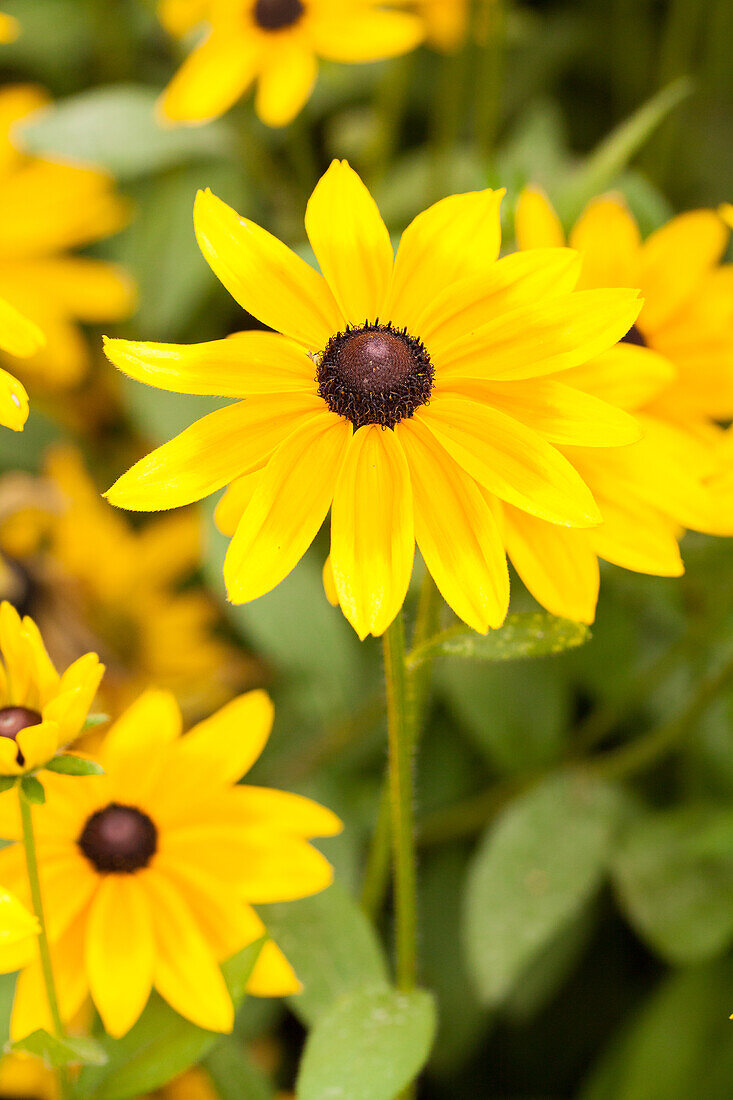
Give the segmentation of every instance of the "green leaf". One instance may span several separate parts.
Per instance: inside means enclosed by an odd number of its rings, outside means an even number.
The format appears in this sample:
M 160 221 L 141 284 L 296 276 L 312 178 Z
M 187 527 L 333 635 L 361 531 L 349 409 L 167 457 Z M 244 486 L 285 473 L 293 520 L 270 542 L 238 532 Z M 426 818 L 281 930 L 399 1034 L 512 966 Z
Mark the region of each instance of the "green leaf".
M 500 1004 L 511 991 L 524 970 L 580 910 L 601 884 L 607 866 L 623 800 L 614 788 L 570 772 L 560 772 L 549 777 L 512 802 L 486 833 L 474 857 L 468 876 L 464 913 L 464 936 L 468 962 L 479 994 L 487 1004 Z
M 254 1064 L 240 1039 L 236 1037 L 227 1037 L 217 1044 L 205 1060 L 205 1068 L 213 1083 L 219 1100 L 274 1100 L 275 1091 L 273 1086 L 259 1067 Z
M 370 923 L 355 901 L 339 884 L 335 883 L 317 896 L 296 901 L 257 907 L 269 932 L 288 958 L 303 985 L 303 991 L 288 1000 L 292 1009 L 308 1026 L 314 1024 L 343 995 L 361 988 L 386 986 L 388 981 L 386 964 L 378 941 Z
M 18 781 L 18 776 L 0 776 L 0 794 L 14 787 Z
M 589 628 L 583 624 L 555 617 L 545 612 L 521 612 L 508 616 L 502 627 L 483 636 L 459 624 L 438 634 L 409 654 L 407 659 L 409 668 L 413 670 L 432 658 L 448 656 L 490 661 L 501 661 L 552 655 L 583 644 L 590 638 Z
M 76 776 L 103 775 L 105 770 L 95 761 L 71 754 L 63 754 L 55 757 L 45 765 L 47 770 L 62 774 Z
M 152 1092 L 202 1059 L 221 1038 L 219 1034 L 200 1028 L 181 1017 L 160 997 L 154 992 L 140 1019 L 126 1035 L 117 1041 L 108 1037 L 101 1041 L 109 1061 L 103 1069 L 85 1070 L 80 1079 L 80 1095 L 106 1100 L 125 1100 Z M 221 966 L 235 1006 L 244 997 L 247 983 L 262 946 L 260 939 Z
M 668 961 L 680 965 L 702 962 L 725 950 L 733 938 L 733 849 L 730 811 L 707 807 L 687 806 L 663 813 L 644 815 L 631 826 L 612 865 L 614 884 L 621 904 L 630 922 L 642 938 Z M 705 854 L 705 845 L 715 838 L 716 826 L 728 831 L 728 847 L 717 854 Z
M 83 729 L 88 730 L 104 724 L 110 721 L 110 716 L 103 713 L 96 713 L 94 714 L 89 714 L 85 721 Z
M 32 804 L 41 805 L 45 803 L 45 791 L 42 784 L 39 779 L 32 775 L 24 775 L 21 780 L 21 789 L 28 802 Z
M 298 1078 L 297 1097 L 301 1100 L 394 1100 L 417 1075 L 427 1060 L 435 1029 L 435 1012 L 431 995 L 419 990 L 405 994 L 389 989 L 378 988 L 359 990 L 339 999 L 314 1027 L 307 1040 Z
M 30 152 L 49 157 L 74 160 L 104 168 L 119 179 L 126 180 L 155 172 L 192 159 L 226 155 L 232 147 L 232 132 L 228 124 L 220 121 L 203 127 L 160 127 L 156 121 L 155 108 L 159 89 L 132 84 L 118 84 L 86 90 L 39 112 L 18 128 L 19 139 Z
M 89 1037 L 66 1037 L 61 1040 L 42 1029 L 38 1029 L 19 1041 L 8 1044 L 6 1049 L 13 1052 L 23 1052 L 41 1058 L 49 1068 L 55 1068 L 76 1065 L 85 1065 L 102 1066 L 107 1062 L 107 1056 L 101 1044 Z
M 675 107 L 690 95 L 693 89 L 692 82 L 687 78 L 679 78 L 661 90 L 611 133 L 575 171 L 564 189 L 558 205 L 561 215 L 569 223 L 575 220 L 590 199 L 600 194 L 611 185 L 645 143 L 652 133 Z

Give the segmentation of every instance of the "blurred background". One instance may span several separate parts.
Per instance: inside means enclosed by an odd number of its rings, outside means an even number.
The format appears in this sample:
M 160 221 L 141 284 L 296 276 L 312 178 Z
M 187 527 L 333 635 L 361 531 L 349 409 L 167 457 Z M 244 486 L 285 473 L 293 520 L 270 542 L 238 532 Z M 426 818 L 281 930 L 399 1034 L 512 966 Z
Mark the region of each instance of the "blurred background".
M 246 607 L 226 606 L 220 570 L 225 544 L 212 523 L 213 504 L 173 516 L 143 518 L 115 512 L 98 496 L 130 463 L 216 405 L 211 400 L 161 393 L 122 379 L 101 355 L 101 333 L 155 341 L 200 341 L 254 326 L 215 280 L 196 248 L 191 219 L 195 189 L 205 186 L 309 257 L 301 220 L 307 195 L 333 155 L 347 157 L 370 184 L 395 235 L 425 204 L 453 191 L 505 185 L 505 234 L 511 245 L 513 204 L 525 183 L 541 184 L 569 225 L 593 194 L 620 189 L 646 233 L 677 211 L 733 200 L 733 6 L 729 0 L 560 0 L 481 3 L 462 48 L 445 51 L 437 42 L 395 62 L 324 67 L 304 115 L 282 132 L 259 124 L 248 99 L 207 127 L 159 131 L 152 114 L 155 100 L 189 48 L 162 28 L 154 3 L 135 0 L 2 0 L 3 11 L 18 18 L 23 34 L 0 49 L 2 85 L 40 84 L 54 105 L 12 129 L 26 153 L 101 167 L 126 205 L 120 231 L 88 244 L 86 254 L 122 266 L 137 286 L 137 304 L 128 317 L 101 325 L 90 311 L 75 379 L 15 364 L 32 400 L 25 433 L 0 432 L 0 585 L 17 606 L 37 617 L 59 661 L 96 647 L 111 668 L 103 705 L 112 713 L 148 682 L 174 687 L 192 721 L 247 687 L 265 684 L 276 699 L 276 731 L 252 780 L 307 793 L 330 805 L 347 823 L 343 836 L 324 845 L 342 884 L 389 930 L 390 902 L 383 869 L 367 859 L 385 763 L 379 644 L 359 641 L 322 592 L 325 536 L 274 593 Z M 733 547 L 724 540 L 687 535 L 684 579 L 660 579 L 604 568 L 597 621 L 587 644 L 566 654 L 503 666 L 440 662 L 418 767 L 422 981 L 437 994 L 441 1028 L 420 1093 L 424 1100 L 495 1097 L 516 1100 L 730 1100 L 733 1088 L 733 776 Z M 249 1000 L 236 1032 L 248 1051 L 248 1096 L 261 1100 L 291 1086 L 304 1031 L 284 1005 Z M 538 870 L 536 914 L 514 912 L 511 876 L 558 863 L 568 878 L 563 897 L 547 896 Z M 600 805 L 572 796 L 555 778 L 562 763 L 587 757 L 608 788 Z M 497 821 L 514 830 L 504 875 L 485 882 L 480 854 Z M 490 989 L 471 969 L 481 950 L 500 952 Z M 483 909 L 482 942 L 473 944 L 467 897 Z M 512 611 L 536 606 L 514 577 Z

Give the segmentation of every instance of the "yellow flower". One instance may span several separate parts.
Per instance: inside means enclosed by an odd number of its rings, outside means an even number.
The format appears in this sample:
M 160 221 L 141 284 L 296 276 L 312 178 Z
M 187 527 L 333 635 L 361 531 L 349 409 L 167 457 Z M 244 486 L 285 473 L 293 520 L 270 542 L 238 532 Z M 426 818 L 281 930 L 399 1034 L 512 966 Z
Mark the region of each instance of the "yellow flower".
M 25 317 L 7 301 L 0 297 L 0 351 L 16 357 L 26 358 L 35 354 L 45 344 L 45 337 L 37 325 Z M 21 383 L 9 372 L 0 367 L 0 424 L 18 432 L 23 428 L 27 419 L 29 410 L 27 393 Z
M 233 1023 L 233 1005 L 218 964 L 266 934 L 252 905 L 303 897 L 324 889 L 333 879 L 330 864 L 307 840 L 340 832 L 341 824 L 331 812 L 300 796 L 236 783 L 262 752 L 272 725 L 272 703 L 263 691 L 242 695 L 182 737 L 182 716 L 172 693 L 149 689 L 113 724 L 98 755 L 105 774 L 81 779 L 52 773 L 45 777 L 46 803 L 33 809 L 45 910 L 62 1015 L 71 1020 L 90 994 L 110 1035 L 124 1035 L 140 1016 L 153 987 L 182 1015 L 206 1029 L 229 1032 Z M 16 1039 L 48 1024 L 39 962 L 35 959 L 19 976 L 13 1011 L 11 1033 Z M 255 995 L 280 996 L 298 991 L 298 980 L 278 947 L 268 940 L 260 953 L 247 989 Z M 25 897 L 26 885 L 22 846 L 17 844 L 0 851 L 0 877 Z M 14 840 L 21 836 L 15 798 L 0 798 L 0 834 Z
M 37 935 L 39 931 L 39 924 L 37 920 L 15 896 L 0 887 L 0 967 L 5 967 L 6 971 L 14 969 L 17 958 L 26 956 L 35 950 Z M 0 1071 L 0 1091 L 2 1088 L 2 1075 Z
M 6 555 L 4 582 L 0 565 L 0 594 L 37 619 L 57 659 L 72 660 L 82 644 L 100 651 L 109 669 L 101 693 L 101 708 L 114 714 L 152 682 L 173 690 L 187 714 L 198 716 L 223 703 L 233 692 L 253 682 L 254 664 L 216 634 L 220 614 L 211 597 L 199 587 L 180 585 L 197 569 L 202 555 L 200 520 L 192 511 L 153 520 L 144 527 L 134 528 L 103 500 L 83 464 L 80 453 L 71 447 L 57 447 L 48 454 L 46 464 L 47 482 L 36 481 L 34 487 L 8 484 L 5 495 L 16 500 L 15 510 L 3 517 L 0 505 L 0 548 Z
M 27 617 L 22 620 L 10 603 L 0 603 L 0 765 L 0 776 L 19 775 L 43 766 L 52 758 L 58 749 L 74 740 L 81 732 L 104 671 L 95 653 L 87 653 L 76 661 L 60 676 L 52 665 L 35 622 Z
M 212 0 L 159 0 L 158 13 L 161 22 L 169 33 L 178 37 L 182 36 L 189 32 L 206 18 L 211 7 Z
M 119 230 L 128 218 L 128 205 L 114 193 L 112 180 L 99 170 L 23 155 L 11 141 L 12 125 L 48 102 L 41 90 L 30 86 L 11 86 L 0 91 L 0 202 L 4 214 L 0 226 L 0 297 L 40 327 L 45 335 L 46 345 L 22 353 L 30 356 L 25 367 L 30 375 L 49 385 L 65 386 L 77 383 L 87 369 L 90 356 L 77 322 L 117 321 L 130 313 L 135 299 L 129 279 L 113 265 L 95 259 L 67 254 L 70 250 L 88 244 Z M 5 322 L 0 308 L 0 339 Z
M 15 41 L 18 37 L 20 33 L 20 26 L 17 20 L 13 17 L 0 12 L 0 44 L 6 44 Z
M 715 532 L 724 516 L 714 514 L 704 482 L 713 473 L 718 432 L 713 419 L 733 416 L 733 267 L 717 266 L 726 246 L 727 232 L 715 212 L 702 210 L 677 216 L 643 242 L 637 226 L 620 197 L 609 196 L 592 201 L 571 232 L 569 242 L 583 257 L 580 286 L 639 286 L 645 302 L 637 321 L 619 345 L 587 365 L 564 374 L 564 380 L 635 414 L 644 428 L 644 438 L 633 446 L 602 454 L 582 448 L 563 448 L 593 491 L 604 518 L 603 525 L 583 533 L 545 524 L 505 505 L 504 509 L 505 539 L 511 559 L 531 593 L 552 612 L 588 622 L 593 620 L 598 590 L 598 557 L 630 570 L 672 577 L 684 572 L 677 541 L 685 527 Z M 517 239 L 521 248 L 561 246 L 564 242 L 562 227 L 546 198 L 536 189 L 527 189 L 521 197 L 517 213 Z
M 242 306 L 277 333 L 250 332 L 193 347 L 108 341 L 107 354 L 128 375 L 166 389 L 248 398 L 207 416 L 131 468 L 108 492 L 111 503 L 137 510 L 172 508 L 232 485 L 217 512 L 221 527 L 234 533 L 223 569 L 231 600 L 250 601 L 274 588 L 297 564 L 331 509 L 331 558 L 341 605 L 360 637 L 383 633 L 400 608 L 410 581 L 415 540 L 443 596 L 461 618 L 480 632 L 503 622 L 508 600 L 508 573 L 491 493 L 551 522 L 586 527 L 601 519 L 588 487 L 552 443 L 573 441 L 591 446 L 618 445 L 640 437 L 630 416 L 544 375 L 576 366 L 614 344 L 632 325 L 640 307 L 635 292 L 615 289 L 574 292 L 579 260 L 570 249 L 541 250 L 499 260 L 501 192 L 478 192 L 446 198 L 417 217 L 403 235 L 395 261 L 387 228 L 362 181 L 345 162 L 333 162 L 307 204 L 306 228 L 323 276 L 265 231 L 237 214 L 209 192 L 199 193 L 194 212 L 199 245 L 213 270 Z
M 287 125 L 300 111 L 310 96 L 317 75 L 318 59 L 352 63 L 372 61 L 397 56 L 415 48 L 423 37 L 421 20 L 410 14 L 383 10 L 378 0 L 210 0 L 210 32 L 184 63 L 164 93 L 160 103 L 161 117 L 170 122 L 201 123 L 222 115 L 256 82 L 255 109 L 262 122 L 274 127 Z

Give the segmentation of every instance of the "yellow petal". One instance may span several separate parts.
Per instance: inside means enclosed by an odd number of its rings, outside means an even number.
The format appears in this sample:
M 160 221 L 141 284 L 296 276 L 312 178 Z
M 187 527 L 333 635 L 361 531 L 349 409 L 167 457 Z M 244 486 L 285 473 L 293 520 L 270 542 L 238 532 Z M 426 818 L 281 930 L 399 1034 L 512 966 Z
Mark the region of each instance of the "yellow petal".
M 158 7 L 158 16 L 165 29 L 170 33 L 178 37 L 183 36 L 206 17 L 208 0 L 159 0 Z
M 305 220 L 306 231 L 320 267 L 347 322 L 355 326 L 375 321 L 384 315 L 383 306 L 392 272 L 393 252 L 389 234 L 375 202 L 359 177 L 346 161 L 334 160 L 317 185 L 308 203 Z
M 194 223 L 199 247 L 213 271 L 241 306 L 263 323 L 315 351 L 323 350 L 330 336 L 344 328 L 343 318 L 323 277 L 277 239 L 254 223 L 242 218 L 209 191 L 202 191 L 197 194 L 194 210 Z
M 224 565 L 224 576 L 230 599 L 237 603 L 246 602 L 265 594 L 277 585 L 294 567 L 308 548 L 328 513 L 341 463 L 352 435 L 352 424 L 325 410 L 316 414 L 288 436 L 263 471 L 251 501 L 238 526 L 229 548 Z
M 37 725 L 25 728 L 16 737 L 15 742 L 24 760 L 23 769 L 29 771 L 41 767 L 50 761 L 60 744 L 60 733 L 59 726 L 53 721 L 43 721 Z
M 644 244 L 641 254 L 640 284 L 645 303 L 638 325 L 644 334 L 653 334 L 680 308 L 712 266 L 719 261 L 725 249 L 728 238 L 728 230 L 716 213 L 708 210 L 697 210 L 678 215 L 652 234 Z
M 322 579 L 324 588 L 324 592 L 329 603 L 336 608 L 339 604 L 338 593 L 336 589 L 334 577 L 329 554 L 325 560 L 322 572 Z
M 83 961 L 84 944 L 86 928 L 86 914 L 82 914 L 63 936 L 52 945 L 52 964 L 62 1020 L 68 1023 L 79 1011 L 88 994 L 88 986 Z M 36 959 L 19 974 L 16 986 L 11 1023 L 11 1039 L 17 1040 L 40 1028 L 53 1031 L 40 961 Z
M 260 952 L 247 985 L 247 994 L 264 997 L 283 997 L 298 993 L 302 987 L 292 967 L 274 941 L 268 939 Z
M 475 630 L 483 634 L 491 627 L 499 627 L 506 614 L 509 600 L 509 577 L 501 537 L 494 516 L 475 482 L 455 463 L 417 417 L 399 423 L 396 430 L 407 456 L 414 493 L 416 539 L 427 567 L 446 601 L 460 618 Z
M 315 367 L 313 362 L 299 345 L 278 334 L 251 330 L 226 339 L 191 345 L 144 343 L 105 338 L 105 353 L 112 363 L 130 377 L 158 388 L 180 393 L 231 397 L 315 389 Z
M 597 556 L 592 547 L 589 532 L 565 528 L 559 525 L 549 524 L 513 507 L 505 505 L 505 537 L 507 549 L 513 565 L 527 588 L 539 603 L 554 615 L 589 624 L 594 620 L 600 580 Z
M 367 425 L 356 432 L 344 459 L 334 493 L 331 521 L 331 560 L 336 588 L 342 610 L 362 640 L 369 634 L 382 635 L 403 605 L 411 574 L 414 552 L 413 509 L 409 470 L 403 450 L 395 433 L 375 425 Z
M 399 56 L 415 48 L 424 38 L 424 25 L 418 17 L 410 14 L 376 10 L 370 4 L 366 10 L 360 5 L 344 5 L 345 10 L 325 5 L 322 14 L 317 8 L 313 11 L 310 35 L 318 55 L 332 61 L 351 63 L 371 61 Z
M 515 215 L 515 234 L 519 248 L 523 250 L 528 249 L 562 247 L 565 243 L 565 236 L 560 222 L 544 192 L 535 187 L 525 187 L 520 195 Z
M 29 357 L 45 344 L 45 336 L 39 327 L 28 319 L 6 300 L 0 298 L 0 348 L 13 355 L 23 358 Z
M 124 270 L 109 263 L 85 257 L 66 257 L 42 258 L 15 265 L 15 278 L 22 277 L 32 282 L 37 293 L 55 302 L 62 310 L 77 319 L 92 324 L 104 321 L 118 321 L 128 317 L 136 305 L 136 293 L 134 283 Z
M 461 467 L 489 491 L 517 507 L 548 521 L 586 528 L 600 522 L 600 515 L 590 492 L 572 465 L 542 437 L 499 410 L 463 398 L 436 397 L 427 409 L 416 414 Z
M 227 793 L 227 810 L 232 806 L 238 822 L 246 823 L 305 838 L 336 836 L 343 830 L 343 824 L 333 812 L 310 799 L 300 795 L 278 790 L 248 785 L 239 785 Z
M 418 215 L 402 234 L 397 254 L 386 314 L 398 324 L 406 325 L 411 332 L 418 332 L 421 317 L 439 289 L 445 291 L 463 280 L 485 276 L 490 272 L 499 252 L 501 241 L 500 206 L 505 190 L 486 190 L 450 196 L 439 201 Z
M 20 25 L 16 19 L 9 15 L 4 14 L 0 14 L 0 43 L 5 44 L 15 41 L 21 32 Z
M 33 942 L 40 928 L 38 921 L 15 896 L 4 889 L 0 889 L 0 970 L 6 972 L 3 968 L 3 958 L 9 948 L 27 941 Z
M 256 689 L 234 699 L 209 718 L 197 724 L 180 742 L 177 749 L 177 756 L 199 780 L 213 786 L 235 783 L 246 774 L 260 755 L 270 735 L 274 714 L 273 704 L 266 692 Z
M 104 740 L 100 754 L 103 766 L 111 781 L 123 792 L 127 790 L 136 798 L 155 781 L 156 775 L 151 775 L 152 765 L 158 760 L 160 753 L 180 737 L 182 730 L 182 718 L 180 708 L 172 691 L 150 688 L 141 694 L 112 725 Z
M 29 412 L 29 405 L 27 393 L 21 383 L 9 373 L 0 368 L 0 424 L 15 431 L 20 431 L 26 422 Z
M 589 394 L 558 381 L 543 378 L 524 381 L 503 383 L 473 380 L 448 381 L 435 392 L 462 396 L 485 403 L 506 413 L 537 432 L 550 442 L 557 445 L 577 445 L 593 447 L 613 447 L 627 445 L 639 440 L 643 434 L 639 422 L 627 413 Z
M 651 349 L 627 343 L 620 343 L 586 363 L 562 373 L 563 383 L 583 390 L 619 408 L 632 411 L 641 408 L 669 387 L 675 378 L 675 369 L 670 360 Z
M 246 92 L 256 76 L 260 60 L 257 42 L 243 35 L 212 34 L 186 59 L 160 98 L 157 110 L 161 122 L 203 123 L 222 115 Z
M 316 58 L 310 48 L 296 37 L 283 36 L 283 40 L 269 52 L 262 62 L 255 97 L 255 110 L 262 123 L 275 128 L 285 126 L 297 116 L 309 98 L 317 77 L 318 68 Z
M 637 318 L 641 305 L 635 291 L 619 289 L 581 291 L 516 308 L 466 333 L 443 351 L 439 369 L 443 376 L 483 377 L 504 380 L 535 377 L 568 369 L 603 353 L 626 334 Z
M 238 524 L 253 496 L 261 470 L 258 470 L 238 478 L 231 483 L 217 504 L 214 514 L 215 522 L 220 532 L 230 537 L 234 535 Z
M 90 910 L 87 928 L 85 963 L 91 994 L 107 1032 L 115 1039 L 124 1035 L 139 1018 L 151 992 L 153 981 L 155 950 L 152 921 L 147 898 L 136 875 L 106 875 L 102 880 Z
M 605 497 L 600 498 L 604 522 L 587 534 L 595 552 L 606 561 L 632 571 L 662 576 L 681 576 L 684 571 L 678 544 L 678 528 L 676 524 L 646 503 L 634 498 L 629 495 L 611 500 Z
M 309 422 L 324 403 L 314 395 L 294 394 L 258 395 L 218 410 L 200 419 L 173 439 L 139 461 L 113 485 L 106 495 L 112 504 L 132 510 L 154 510 L 178 507 L 202 499 L 242 475 L 263 465 L 281 442 L 297 424 Z
M 232 1029 L 234 1018 L 233 1005 L 221 972 L 208 945 L 180 893 L 160 874 L 148 871 L 141 878 L 153 917 L 155 934 L 155 961 L 154 984 L 161 996 L 180 1014 L 199 1026 L 213 1031 L 228 1032 Z
M 641 236 L 639 230 L 622 197 L 608 196 L 594 200 L 588 205 L 570 234 L 570 246 L 582 253 L 583 265 L 579 287 L 587 288 L 608 287 L 635 287 L 639 285 Z

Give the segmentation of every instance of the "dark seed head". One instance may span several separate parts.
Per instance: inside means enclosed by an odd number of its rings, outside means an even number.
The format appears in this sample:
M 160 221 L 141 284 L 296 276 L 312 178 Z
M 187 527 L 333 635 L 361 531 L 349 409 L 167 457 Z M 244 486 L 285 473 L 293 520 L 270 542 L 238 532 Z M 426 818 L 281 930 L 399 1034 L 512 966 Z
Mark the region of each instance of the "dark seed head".
M 645 339 L 635 323 L 622 339 L 621 342 L 624 342 L 638 346 L 644 347 L 648 346 Z
M 349 328 L 330 339 L 319 361 L 317 375 L 320 395 L 332 411 L 351 420 L 355 429 L 374 422 L 385 428 L 392 428 L 403 419 L 410 418 L 419 406 L 428 403 L 432 390 L 434 371 L 424 345 L 405 331 L 385 325 L 367 323 L 359 329 Z
M 78 841 L 81 850 L 99 873 L 132 873 L 147 866 L 157 850 L 157 830 L 151 818 L 137 808 L 110 802 L 105 808 L 94 813 L 88 819 Z
M 42 723 L 42 716 L 38 711 L 22 706 L 11 706 L 0 709 L 0 737 L 8 738 L 14 740 L 23 729 Z
M 273 31 L 284 29 L 297 23 L 305 11 L 302 0 L 257 0 L 254 9 L 254 20 L 262 30 Z

